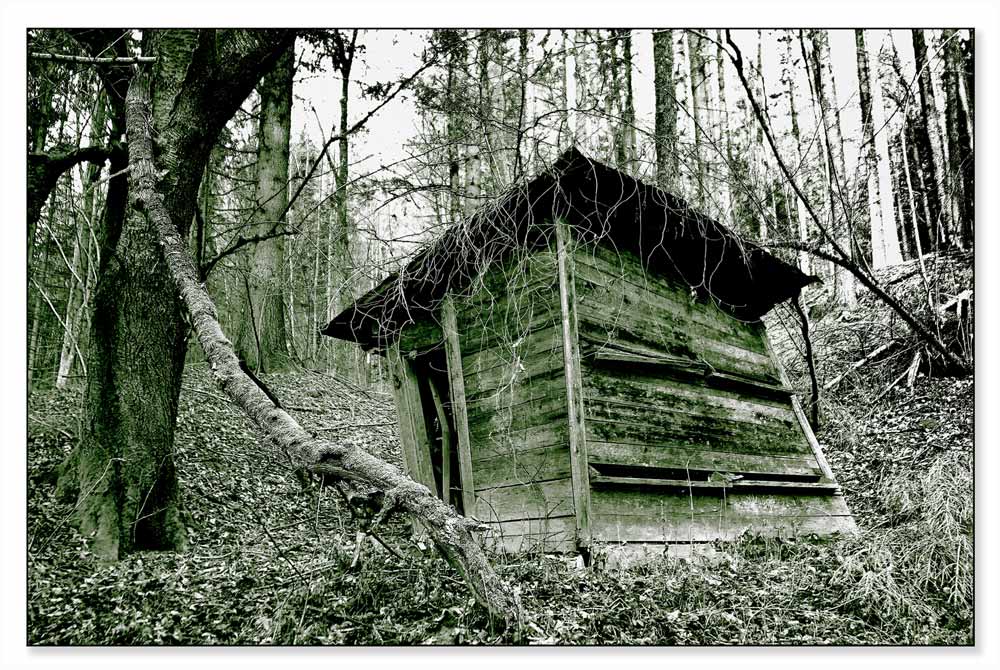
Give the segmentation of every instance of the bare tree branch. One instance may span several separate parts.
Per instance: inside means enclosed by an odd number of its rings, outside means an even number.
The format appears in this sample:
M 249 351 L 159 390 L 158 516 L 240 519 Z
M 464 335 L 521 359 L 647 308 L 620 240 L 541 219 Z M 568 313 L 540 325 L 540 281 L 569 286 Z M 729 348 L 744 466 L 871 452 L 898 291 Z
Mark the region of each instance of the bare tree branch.
M 746 78 L 744 70 L 742 53 L 731 37 L 731 33 L 727 28 L 726 33 L 727 42 L 732 50 L 729 54 L 756 117 L 761 126 L 770 148 L 782 173 L 804 205 L 810 217 L 832 249 L 833 253 L 824 252 L 818 246 L 788 242 L 785 247 L 801 249 L 832 262 L 848 270 L 868 289 L 900 316 L 916 334 L 963 374 L 972 374 L 972 365 L 954 353 L 937 337 L 899 302 L 878 285 L 877 280 L 859 267 L 826 229 L 809 200 L 802 191 L 782 158 L 770 128 Z

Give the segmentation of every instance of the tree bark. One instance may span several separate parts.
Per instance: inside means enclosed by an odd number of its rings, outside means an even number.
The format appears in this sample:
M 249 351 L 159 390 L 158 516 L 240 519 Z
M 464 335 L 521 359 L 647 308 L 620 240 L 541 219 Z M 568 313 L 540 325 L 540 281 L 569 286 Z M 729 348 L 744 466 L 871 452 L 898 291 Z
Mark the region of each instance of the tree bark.
M 279 59 L 273 70 L 265 76 L 258 87 L 260 98 L 260 116 L 258 134 L 257 171 L 254 196 L 255 208 L 251 235 L 267 235 L 271 230 L 283 228 L 288 202 L 290 128 L 295 61 L 294 48 L 290 47 Z M 246 301 L 237 346 L 246 363 L 257 372 L 274 372 L 287 367 L 289 361 L 285 326 L 284 275 L 285 253 L 283 236 L 279 235 L 257 243 L 251 250 L 248 271 L 248 290 L 244 295 Z
M 633 81 L 632 31 L 628 29 L 622 29 L 618 31 L 622 39 L 623 57 L 622 66 L 625 70 L 624 83 L 624 106 L 621 124 L 622 137 L 621 141 L 622 153 L 620 164 L 622 169 L 628 173 L 632 174 L 635 166 L 637 144 Z
M 692 120 L 694 127 L 694 188 L 692 201 L 697 208 L 706 209 L 708 188 L 707 181 L 707 157 L 710 134 L 710 124 L 708 120 L 708 84 L 707 67 L 703 44 L 704 40 L 694 31 L 686 31 L 689 58 L 691 98 L 692 104 Z
M 826 150 L 828 170 L 828 193 L 832 228 L 839 244 L 853 259 L 852 223 L 850 219 L 850 208 L 846 203 L 846 168 L 843 151 L 843 143 L 840 127 L 839 111 L 833 76 L 827 31 L 811 29 L 812 59 L 811 75 L 813 79 L 813 89 L 824 134 L 824 145 Z M 855 282 L 850 272 L 839 266 L 835 270 L 835 290 L 840 303 L 848 309 L 854 309 L 857 305 Z M 841 218 L 835 215 L 839 205 L 844 214 Z
M 495 617 L 508 623 L 521 621 L 521 607 L 518 597 L 493 571 L 475 536 L 483 527 L 477 522 L 460 516 L 423 486 L 403 474 L 395 467 L 354 446 L 337 445 L 310 435 L 241 370 L 235 351 L 221 330 L 214 304 L 200 283 L 198 273 L 159 188 L 151 138 L 149 134 L 150 107 L 148 81 L 141 75 L 130 87 L 128 102 L 132 200 L 136 209 L 144 213 L 154 231 L 167 268 L 188 313 L 198 339 L 219 385 L 266 439 L 288 455 L 291 467 L 301 467 L 332 478 L 374 486 L 386 494 L 381 517 L 396 508 L 406 510 L 425 525 L 435 544 L 463 576 L 476 598 Z
M 677 104 L 675 100 L 673 30 L 655 30 L 653 34 L 653 48 L 655 99 L 655 128 L 656 174 L 657 184 L 661 189 L 672 191 L 675 187 L 677 175 Z
M 186 544 L 186 535 L 177 503 L 178 487 L 173 464 L 173 441 L 187 328 L 181 317 L 181 306 L 150 220 L 139 211 L 125 212 L 131 182 L 115 178 L 109 182 L 105 222 L 100 237 L 101 263 L 92 316 L 85 413 L 78 447 L 66 465 L 60 485 L 64 492 L 77 491 L 77 512 L 83 534 L 92 537 L 91 548 L 99 556 L 111 560 L 136 549 L 180 549 Z M 143 33 L 143 53 L 158 57 L 147 78 L 152 110 L 151 127 L 131 128 L 129 142 L 145 131 L 157 137 L 158 189 L 180 240 L 186 240 L 205 163 L 222 127 L 294 37 L 291 31 L 148 30 Z M 105 79 L 116 138 L 125 131 L 125 103 L 120 76 Z M 112 153 L 112 173 L 125 168 L 125 160 Z M 109 43 L 96 42 L 94 52 L 102 51 Z
M 948 170 L 952 191 L 951 195 L 957 206 L 958 220 L 957 231 L 962 247 L 970 247 L 974 241 L 974 155 L 970 130 L 971 124 L 965 107 L 962 102 L 963 92 L 966 86 L 965 64 L 956 30 L 947 29 L 942 32 L 942 47 L 945 64 L 943 77 L 948 145 Z
M 782 76 L 785 82 L 789 108 L 790 128 L 795 150 L 795 156 L 799 166 L 804 166 L 805 156 L 802 145 L 801 131 L 798 121 L 797 97 L 796 92 L 794 70 L 793 37 L 790 31 L 785 37 L 786 50 Z M 803 200 L 798 194 L 793 194 L 796 205 L 797 236 L 801 243 L 807 244 L 809 239 L 808 220 Z M 799 269 L 805 274 L 812 274 L 810 258 L 807 252 L 801 249 L 798 253 L 798 261 Z M 720 52 L 722 49 L 722 39 L 720 34 Z
M 862 127 L 862 154 L 866 171 L 866 179 L 860 183 L 869 213 L 872 262 L 875 269 L 897 264 L 901 261 L 897 228 L 892 205 L 888 144 L 881 90 L 878 80 L 878 60 L 876 55 L 874 72 L 875 86 L 872 85 L 873 68 L 870 63 L 871 58 L 866 43 L 864 30 L 856 29 L 855 35 Z
M 948 173 L 944 137 L 933 84 L 933 75 L 930 63 L 923 29 L 913 29 L 911 33 L 921 112 L 917 130 L 918 145 L 925 154 L 924 162 L 927 166 L 925 172 L 930 182 L 929 186 L 933 191 L 933 199 L 929 202 L 930 218 L 925 222 L 928 227 L 936 226 L 935 221 L 940 215 L 940 234 L 936 231 L 929 235 L 930 242 L 936 243 L 939 239 L 947 243 L 954 226 L 954 220 L 957 215 L 950 187 L 950 177 Z

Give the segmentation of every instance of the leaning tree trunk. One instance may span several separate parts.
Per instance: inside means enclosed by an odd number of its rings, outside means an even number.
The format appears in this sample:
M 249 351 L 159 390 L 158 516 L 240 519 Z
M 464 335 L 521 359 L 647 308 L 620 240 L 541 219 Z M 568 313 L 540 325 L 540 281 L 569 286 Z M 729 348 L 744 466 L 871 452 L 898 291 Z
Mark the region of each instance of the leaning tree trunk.
M 289 153 L 294 66 L 294 49 L 290 46 L 259 85 L 260 104 L 254 220 L 251 235 L 266 236 L 269 232 L 283 227 L 288 201 Z M 257 243 L 252 250 L 247 281 L 244 288 L 245 305 L 237 346 L 248 365 L 255 370 L 270 372 L 284 368 L 288 363 L 285 324 L 284 281 L 284 238 L 280 235 Z
M 385 492 L 385 502 L 377 523 L 395 508 L 405 510 L 423 523 L 438 548 L 465 578 L 472 592 L 494 617 L 507 622 L 520 622 L 521 608 L 518 597 L 493 571 L 474 533 L 485 529 L 478 522 L 461 516 L 424 486 L 414 481 L 393 466 L 354 446 L 337 445 L 312 436 L 270 398 L 241 368 L 233 347 L 221 330 L 215 307 L 200 281 L 184 241 L 157 186 L 157 171 L 154 165 L 152 141 L 149 134 L 149 90 L 147 80 L 140 75 L 130 88 L 127 107 L 130 142 L 130 191 L 134 206 L 145 214 L 155 232 L 164 260 L 188 313 L 196 335 L 218 383 L 234 403 L 243 411 L 264 437 L 286 453 L 293 467 L 304 468 L 331 478 L 367 484 Z

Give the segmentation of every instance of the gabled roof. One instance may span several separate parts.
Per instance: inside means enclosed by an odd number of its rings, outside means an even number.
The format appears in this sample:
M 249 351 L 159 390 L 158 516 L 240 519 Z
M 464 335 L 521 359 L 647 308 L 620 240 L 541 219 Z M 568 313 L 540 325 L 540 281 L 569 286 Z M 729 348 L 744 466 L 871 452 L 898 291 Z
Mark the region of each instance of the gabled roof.
M 692 209 L 684 200 L 588 157 L 574 148 L 561 155 L 548 170 L 511 190 L 464 221 L 458 222 L 419 251 L 400 272 L 394 273 L 331 320 L 321 333 L 361 344 L 364 348 L 380 347 L 393 340 L 401 328 L 434 312 L 447 291 L 458 293 L 467 288 L 483 268 L 510 255 L 514 251 L 546 248 L 552 238 L 551 221 L 558 217 L 568 222 L 581 242 L 597 242 L 635 255 L 649 272 L 671 276 L 712 297 L 721 308 L 740 319 L 757 320 L 779 303 L 798 295 L 802 287 L 816 280 L 744 239 L 721 224 Z

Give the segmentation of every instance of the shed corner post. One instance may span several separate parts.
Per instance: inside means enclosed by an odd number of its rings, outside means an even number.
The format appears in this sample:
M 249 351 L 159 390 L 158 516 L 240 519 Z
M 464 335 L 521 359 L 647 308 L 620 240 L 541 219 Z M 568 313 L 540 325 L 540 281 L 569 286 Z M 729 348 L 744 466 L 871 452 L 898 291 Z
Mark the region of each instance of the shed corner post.
M 399 441 L 405 468 L 409 476 L 427 487 L 437 496 L 437 486 L 434 476 L 431 459 L 429 435 L 423 413 L 418 377 L 412 366 L 400 349 L 398 341 L 392 344 L 387 353 L 391 369 L 393 393 L 397 411 L 399 430 Z
M 453 418 L 458 438 L 459 470 L 461 485 L 463 512 L 465 516 L 474 516 L 476 501 L 470 437 L 468 425 L 468 413 L 465 389 L 461 347 L 457 323 L 457 314 L 452 294 L 448 292 L 441 303 L 442 329 L 445 346 Z
M 567 400 L 571 469 L 578 547 L 588 553 L 591 545 L 591 530 L 590 526 L 591 506 L 589 471 L 584 413 L 581 364 L 572 246 L 572 232 L 564 219 L 556 218 L 554 222 L 555 230 L 562 340 Z

